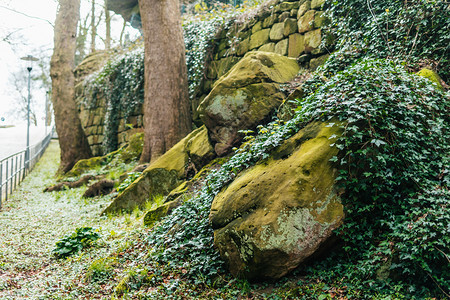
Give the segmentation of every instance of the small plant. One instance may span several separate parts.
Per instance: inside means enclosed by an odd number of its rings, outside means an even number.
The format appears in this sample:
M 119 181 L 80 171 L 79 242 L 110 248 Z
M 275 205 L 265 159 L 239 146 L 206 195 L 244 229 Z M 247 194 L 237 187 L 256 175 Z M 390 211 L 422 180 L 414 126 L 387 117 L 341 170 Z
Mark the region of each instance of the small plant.
M 64 258 L 72 255 L 78 252 L 82 249 L 91 247 L 95 245 L 95 243 L 100 237 L 99 233 L 91 227 L 82 227 L 76 229 L 73 233 L 62 238 L 60 241 L 56 242 L 56 247 L 53 251 L 54 255 L 59 258 Z
M 109 257 L 105 257 L 107 258 L 101 258 L 94 261 L 92 263 L 88 269 L 86 273 L 85 278 L 87 282 L 100 282 L 98 283 L 104 282 L 113 276 L 114 264 L 116 264 L 116 259 Z

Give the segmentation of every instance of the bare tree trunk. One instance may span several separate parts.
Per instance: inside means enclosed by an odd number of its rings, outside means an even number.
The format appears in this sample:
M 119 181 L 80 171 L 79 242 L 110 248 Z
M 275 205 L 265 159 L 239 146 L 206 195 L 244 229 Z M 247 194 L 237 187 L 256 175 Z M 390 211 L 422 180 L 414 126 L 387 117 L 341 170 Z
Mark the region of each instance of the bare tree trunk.
M 124 46 L 123 42 L 123 38 L 126 27 L 126 24 L 127 22 L 124 18 L 122 29 L 120 35 L 119 44 L 122 48 Z
M 77 23 L 79 19 L 80 0 L 59 0 L 59 9 L 57 14 L 55 23 L 54 46 L 54 52 L 51 60 L 50 73 L 52 80 L 52 98 L 55 116 L 55 123 L 61 150 L 61 160 L 59 171 L 64 173 L 70 170 L 78 160 L 91 157 L 91 153 L 89 145 L 82 129 L 74 96 L 74 76 L 73 72 L 76 43 Z
M 91 36 L 90 53 L 96 52 L 95 51 L 95 42 L 97 34 L 97 28 L 95 20 L 95 0 L 90 0 L 92 1 L 91 14 Z
M 179 0 L 140 0 L 139 4 L 144 36 L 145 54 L 145 91 L 144 114 L 144 148 L 140 161 L 145 162 L 152 161 L 164 153 L 191 131 L 191 118 L 189 102 L 184 40 L 182 34 Z
M 106 4 L 105 7 L 105 20 L 106 30 L 105 45 L 105 49 L 108 50 L 111 48 L 111 18 L 109 10 L 106 8 Z

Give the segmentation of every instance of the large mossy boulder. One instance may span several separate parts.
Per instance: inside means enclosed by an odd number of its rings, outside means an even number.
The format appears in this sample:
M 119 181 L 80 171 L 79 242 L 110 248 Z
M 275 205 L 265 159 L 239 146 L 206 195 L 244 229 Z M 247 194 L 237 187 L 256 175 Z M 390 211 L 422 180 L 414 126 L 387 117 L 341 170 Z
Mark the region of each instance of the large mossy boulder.
M 215 155 L 207 133 L 207 127 L 203 126 L 195 130 L 179 142 L 168 151 L 149 165 L 135 181 L 118 195 L 110 205 L 105 209 L 103 213 L 115 213 L 123 210 L 128 211 L 132 210 L 137 207 L 142 207 L 156 196 L 166 195 L 186 179 L 189 169 L 200 170 L 209 160 L 213 159 Z
M 227 154 L 243 137 L 239 132 L 240 130 L 253 129 L 258 125 L 264 122 L 283 101 L 284 94 L 280 92 L 280 84 L 288 81 L 295 77 L 299 70 L 299 66 L 295 60 L 275 53 L 257 51 L 247 53 L 233 68 L 215 83 L 211 92 L 202 102 L 199 107 L 200 117 L 208 129 L 211 139 L 215 143 L 214 150 L 220 156 Z
M 210 221 L 214 230 L 214 242 L 233 275 L 254 279 L 274 279 L 282 277 L 312 255 L 332 238 L 332 231 L 340 226 L 344 217 L 343 208 L 335 184 L 336 171 L 329 159 L 338 154 L 338 149 L 332 145 L 341 133 L 341 128 L 337 124 L 316 122 L 309 125 L 300 131 L 273 152 L 269 160 L 244 171 L 223 191 L 216 196 L 211 206 Z

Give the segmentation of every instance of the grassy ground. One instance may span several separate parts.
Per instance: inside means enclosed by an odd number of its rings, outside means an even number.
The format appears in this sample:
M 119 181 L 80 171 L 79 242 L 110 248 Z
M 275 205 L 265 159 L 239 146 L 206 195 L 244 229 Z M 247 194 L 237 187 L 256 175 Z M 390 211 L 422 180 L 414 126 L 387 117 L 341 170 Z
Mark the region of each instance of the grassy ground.
M 110 280 L 109 284 L 92 284 L 91 280 L 85 276 L 95 259 L 106 256 L 122 247 L 121 243 L 126 243 L 127 235 L 133 234 L 134 225 L 139 227 L 140 222 L 134 222 L 140 212 L 130 215 L 114 217 L 100 216 L 100 213 L 109 201 L 108 197 L 96 198 L 92 200 L 88 200 L 81 197 L 86 187 L 76 189 L 50 193 L 43 193 L 44 187 L 49 186 L 55 183 L 54 177 L 59 161 L 59 148 L 56 141 L 52 141 L 41 160 L 21 185 L 4 204 L 3 208 L 0 212 L 0 299 L 73 299 L 82 298 L 89 299 L 100 298 L 112 293 L 115 282 Z M 86 226 L 93 227 L 99 230 L 102 237 L 97 246 L 82 252 L 68 259 L 56 259 L 52 252 L 57 241 L 66 234 L 73 232 L 76 228 Z

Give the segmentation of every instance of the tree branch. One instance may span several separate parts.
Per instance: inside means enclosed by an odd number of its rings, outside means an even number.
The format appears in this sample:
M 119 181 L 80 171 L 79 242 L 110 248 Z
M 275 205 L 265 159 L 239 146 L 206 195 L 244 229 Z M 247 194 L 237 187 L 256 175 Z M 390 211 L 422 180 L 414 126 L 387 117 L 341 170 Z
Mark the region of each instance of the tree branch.
M 19 11 L 13 9 L 6 6 L 0 5 L 0 8 L 2 8 L 13 12 L 27 17 L 30 18 L 39 20 L 47 22 L 47 23 L 53 27 L 54 27 L 54 24 L 48 20 L 38 17 L 29 15 Z

